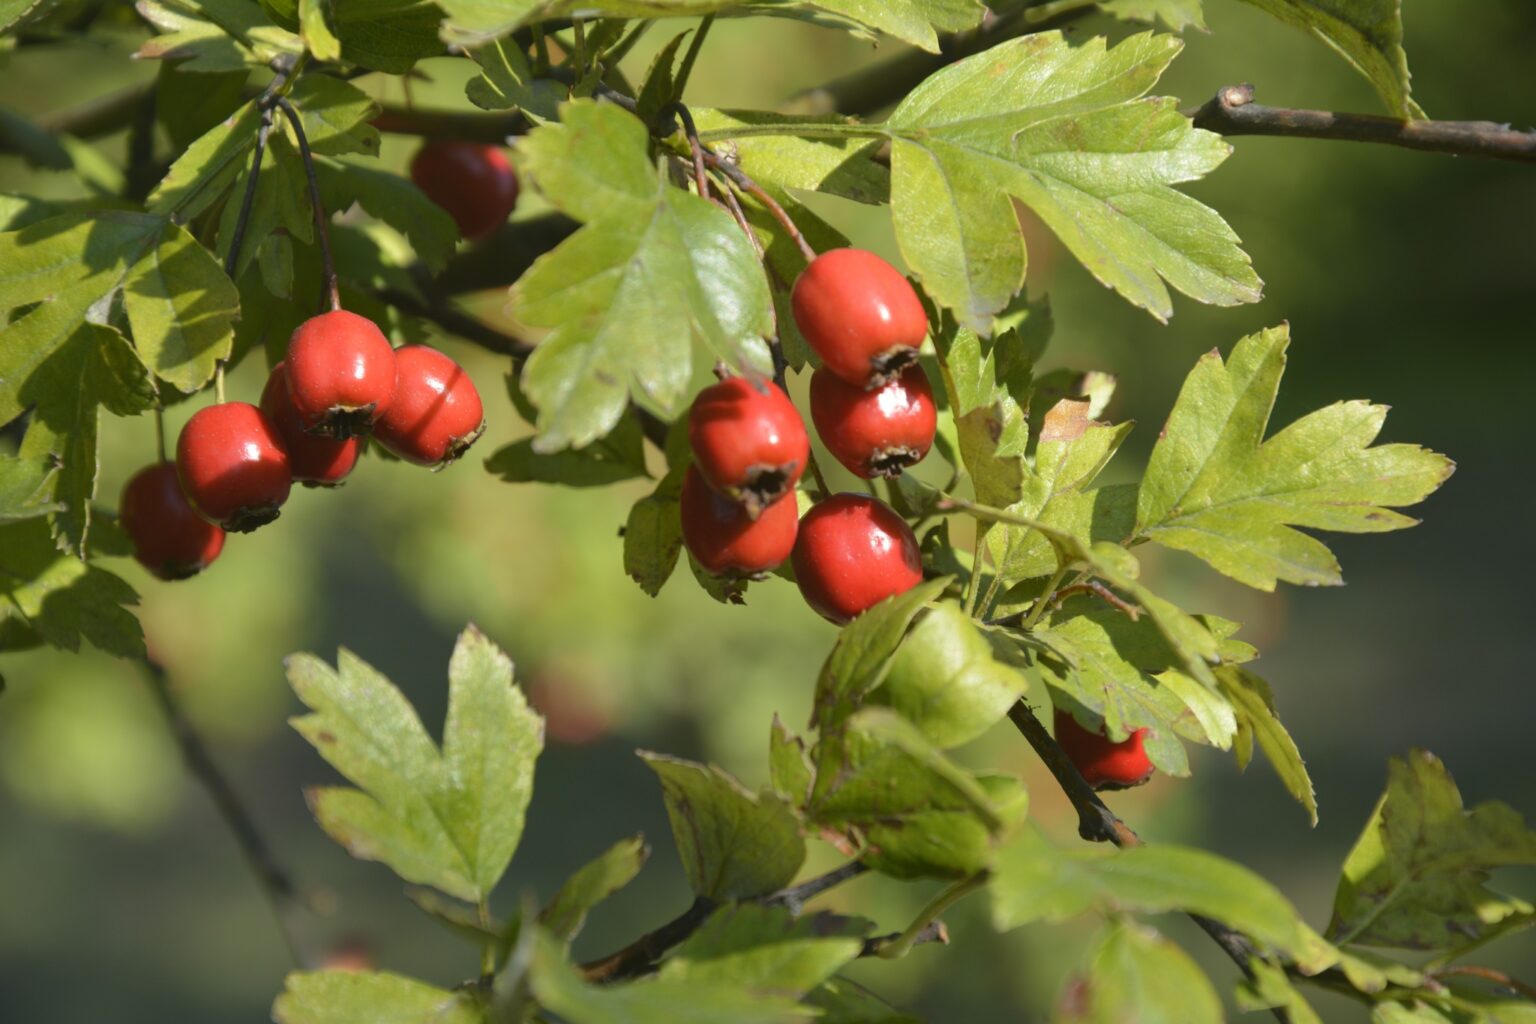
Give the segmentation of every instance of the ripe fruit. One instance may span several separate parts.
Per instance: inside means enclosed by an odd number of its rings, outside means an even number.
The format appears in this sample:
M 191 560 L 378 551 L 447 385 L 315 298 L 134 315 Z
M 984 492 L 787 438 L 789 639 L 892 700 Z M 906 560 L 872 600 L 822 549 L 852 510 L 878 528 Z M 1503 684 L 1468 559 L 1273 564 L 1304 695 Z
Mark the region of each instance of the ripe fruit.
M 261 395 L 260 410 L 276 430 L 288 455 L 292 478 L 309 486 L 335 487 L 340 485 L 356 466 L 364 441 L 359 437 L 337 440 L 306 432 L 302 420 L 292 402 L 287 379 L 286 363 L 280 361 L 273 369 Z
M 822 367 L 812 375 L 810 390 L 812 418 L 820 437 L 837 460 L 861 478 L 898 477 L 905 468 L 920 461 L 931 448 L 937 425 L 937 413 L 929 380 L 921 367 L 913 364 L 891 381 L 870 391 L 856 387 Z
M 175 463 L 165 461 L 143 468 L 129 480 L 123 491 L 119 508 L 119 523 L 133 544 L 135 558 L 157 577 L 164 580 L 178 580 L 194 576 L 213 562 L 221 552 L 225 538 L 224 530 L 200 517 L 183 494 Z
M 298 326 L 291 337 L 286 358 L 288 386 L 292 403 L 307 431 L 343 440 L 365 431 L 387 410 L 396 388 L 395 354 L 387 338 L 371 320 L 340 308 L 311 318 Z
M 1102 733 L 1089 730 L 1080 724 L 1070 713 L 1057 709 L 1054 718 L 1056 740 L 1087 782 L 1096 789 L 1122 789 L 1137 786 L 1149 780 L 1155 769 L 1144 751 L 1145 728 L 1135 730 L 1124 740 L 1115 743 Z
M 794 549 L 798 525 L 797 499 L 793 493 L 787 494 L 763 509 L 755 519 L 748 516 L 744 507 L 711 490 L 695 466 L 690 466 L 685 477 L 680 502 L 682 531 L 685 543 L 696 560 L 713 574 L 750 575 L 771 570 L 788 558 Z
M 742 503 L 749 518 L 756 518 L 761 511 L 791 491 L 809 463 L 810 443 L 802 418 L 789 398 L 775 383 L 764 382 L 760 389 L 741 377 L 730 377 L 703 390 L 695 400 L 689 412 L 688 431 L 697 469 L 711 489 L 730 499 Z
M 519 189 L 517 177 L 504 151 L 497 146 L 461 141 L 433 141 L 425 144 L 413 158 L 410 168 L 412 181 L 435 203 L 451 215 L 465 239 L 478 240 L 488 236 L 504 223 L 516 205 Z
M 792 291 L 792 308 L 796 324 L 825 367 L 855 387 L 874 387 L 891 379 L 914 362 L 927 331 L 927 315 L 914 289 L 897 269 L 869 251 L 849 248 L 827 251 L 815 259 L 798 278 Z
M 395 352 L 399 378 L 393 402 L 374 426 L 374 436 L 387 449 L 404 460 L 420 465 L 439 467 L 452 462 L 466 452 L 484 429 L 483 407 L 475 385 L 466 372 L 450 357 L 428 346 L 405 346 Z
M 178 438 L 176 463 L 182 488 L 191 505 L 205 518 L 232 532 L 250 532 L 278 518 L 279 510 L 289 495 L 292 479 L 287 456 L 276 429 L 253 404 L 228 402 L 199 409 L 188 421 Z
M 918 541 L 907 523 L 890 506 L 865 495 L 844 493 L 819 502 L 802 520 L 793 555 L 793 565 L 801 593 L 812 608 L 835 623 L 844 624 L 884 599 L 909 590 L 923 580 Z

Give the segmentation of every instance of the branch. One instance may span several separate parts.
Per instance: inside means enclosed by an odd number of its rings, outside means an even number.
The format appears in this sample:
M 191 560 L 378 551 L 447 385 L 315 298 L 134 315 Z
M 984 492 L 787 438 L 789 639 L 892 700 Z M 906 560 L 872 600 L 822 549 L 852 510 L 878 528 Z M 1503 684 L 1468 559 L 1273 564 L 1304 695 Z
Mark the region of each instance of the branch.
M 314 959 L 302 917 L 307 908 L 288 871 L 278 861 L 266 843 L 248 809 L 210 755 L 201 737 L 183 713 L 172 691 L 166 669 L 150 655 L 140 661 L 153 694 L 180 748 L 187 768 L 211 799 L 238 846 L 276 917 L 279 929 L 295 964 L 301 968 L 313 967 Z
M 424 138 L 476 142 L 497 145 L 505 144 L 509 137 L 524 134 L 532 127 L 520 112 L 471 112 L 381 104 L 381 113 L 370 123 L 381 132 L 416 136 Z
M 1253 102 L 1254 86 L 1244 84 L 1221 88 L 1213 99 L 1188 114 L 1196 126 L 1228 136 L 1249 135 L 1312 138 L 1374 143 L 1456 155 L 1536 163 L 1536 131 L 1518 131 L 1505 124 L 1483 121 L 1400 120 L 1377 116 L 1264 106 Z

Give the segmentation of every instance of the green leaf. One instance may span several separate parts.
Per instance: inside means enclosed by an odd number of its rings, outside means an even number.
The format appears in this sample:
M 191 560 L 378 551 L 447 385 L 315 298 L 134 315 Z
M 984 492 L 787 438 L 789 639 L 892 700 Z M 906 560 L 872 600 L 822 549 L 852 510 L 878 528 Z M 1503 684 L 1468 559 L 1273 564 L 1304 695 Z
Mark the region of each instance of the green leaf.
M 1203 11 L 1203 0 L 1100 0 L 1099 6 L 1103 11 L 1123 20 L 1134 20 L 1150 24 L 1159 20 L 1176 33 L 1191 26 L 1202 31 L 1207 31 Z
M 1512 808 L 1492 801 L 1466 811 L 1460 793 L 1444 764 L 1427 751 L 1414 751 L 1405 759 L 1390 760 L 1387 790 L 1345 862 L 1327 935 L 1341 945 L 1349 943 L 1422 950 L 1455 948 L 1491 935 L 1508 919 L 1534 913 L 1531 903 L 1499 893 L 1486 886 L 1490 870 L 1501 867 L 1536 865 L 1536 835 Z
M 840 968 L 860 955 L 867 924 L 829 914 L 815 914 L 795 918 L 787 908 L 745 903 L 720 908 L 676 950 L 660 971 L 661 980 L 719 983 L 765 995 L 801 997 L 833 976 Z
M 331 14 L 327 0 L 297 0 L 298 15 L 302 36 L 309 51 L 319 61 L 335 61 L 341 58 L 341 45 L 328 23 Z
M 650 854 L 650 848 L 641 834 L 621 841 L 571 875 L 539 914 L 539 923 L 555 938 L 567 943 L 579 933 L 590 910 L 624 887 L 637 876 Z
M 491 947 L 500 952 L 506 947 L 506 925 L 489 918 L 482 918 L 478 908 L 458 900 L 449 899 L 431 888 L 408 886 L 404 894 L 411 903 L 446 930 L 477 948 Z
M 1180 49 L 1177 36 L 1137 35 L 1107 51 L 1102 36 L 1075 47 L 1053 32 L 1028 35 L 948 66 L 925 81 L 898 106 L 885 126 L 892 139 L 892 210 L 899 246 L 929 295 L 965 325 L 983 334 L 1024 282 L 1025 254 L 1014 202 L 1030 207 L 1099 280 L 1163 321 L 1173 312 L 1165 282 L 1199 301 L 1223 306 L 1258 301 L 1261 285 L 1235 235 L 1218 214 L 1170 186 L 1204 177 L 1223 161 L 1231 150 L 1217 135 L 1193 128 L 1171 98 L 1142 99 Z
M 1024 829 L 1000 851 L 991 885 L 994 924 L 1002 931 L 1040 920 L 1061 921 L 1092 911 L 1134 911 L 1154 913 L 1180 909 L 1216 919 L 1285 954 L 1310 969 L 1329 965 L 1338 958 L 1303 922 L 1292 905 L 1272 885 L 1244 867 L 1205 851 L 1164 844 L 1114 850 L 1097 847 L 1057 849 L 1034 830 Z
M 958 747 L 975 739 L 1003 718 L 1027 687 L 1027 680 L 1012 666 L 996 659 L 990 642 L 956 603 L 944 602 L 929 610 L 912 629 L 892 660 L 882 685 L 870 695 L 871 703 L 890 706 L 918 728 L 929 741 L 942 748 Z
M 1188 954 L 1154 930 L 1124 920 L 1110 927 L 1090 952 L 1085 975 L 1069 981 L 1053 1018 L 1059 1024 L 1118 1024 L 1134 1020 L 1138 1024 L 1218 1024 L 1225 1019 L 1220 1000 L 1206 975 Z
M 644 439 L 637 420 L 632 416 L 625 416 L 607 436 L 581 449 L 544 453 L 536 450 L 533 438 L 525 438 L 503 447 L 486 460 L 486 468 L 511 483 L 532 482 L 561 484 L 571 487 L 597 487 L 647 475 L 643 446 Z
M 311 655 L 293 655 L 287 663 L 290 685 L 312 713 L 292 720 L 292 725 L 357 789 L 321 788 L 310 791 L 310 803 L 322 827 L 356 857 L 382 861 L 407 881 L 429 885 L 472 903 L 485 899 L 502 874 L 520 839 L 532 784 L 533 764 L 542 746 L 542 720 L 513 685 L 511 661 L 472 626 L 461 634 L 450 664 L 449 707 L 441 756 L 405 697 L 386 679 L 343 648 L 335 671 Z
M 0 0 L 0 32 L 7 31 L 44 7 L 44 0 Z
M 950 32 L 975 27 L 987 11 L 978 0 L 809 0 L 810 6 L 841 16 L 933 53 L 939 53 L 939 42 L 935 29 Z
M 0 525 L 0 620 L 0 626 L 30 629 L 50 645 L 72 652 L 79 650 L 82 637 L 104 652 L 124 657 L 142 657 L 145 649 L 140 623 L 124 605 L 137 605 L 138 596 L 128 584 L 116 576 L 58 550 L 46 522 L 36 518 Z
M 187 5 L 156 0 L 142 0 L 134 6 L 139 14 L 160 32 L 140 45 L 134 56 L 140 59 L 174 60 L 179 71 L 198 73 L 221 73 L 246 70 L 263 62 L 248 44 L 198 14 L 197 10 Z
M 889 202 L 890 172 L 872 159 L 876 146 L 868 139 L 808 139 L 790 135 L 764 135 L 731 141 L 730 151 L 743 171 L 781 202 L 790 198 L 790 190 L 820 192 L 871 205 Z M 729 111 L 690 107 L 700 133 L 762 126 L 788 122 L 805 123 L 806 118 L 755 111 Z M 840 117 L 811 118 L 831 125 L 844 123 Z
M 649 752 L 639 754 L 659 777 L 675 839 L 689 883 L 697 894 L 711 900 L 746 899 L 779 890 L 792 880 L 804 861 L 805 849 L 796 815 L 782 799 L 772 794 L 754 795 L 721 769 Z
M 773 332 L 772 304 L 764 273 L 747 238 L 724 210 L 664 182 L 651 164 L 645 125 L 614 105 L 580 101 L 562 106 L 563 123 L 536 128 L 519 146 L 520 167 L 556 207 L 587 224 L 580 231 L 537 260 L 512 290 L 511 314 L 526 326 L 551 328 L 528 361 L 521 378 L 525 393 L 539 407 L 537 448 L 543 452 L 582 446 L 612 430 L 630 399 L 668 420 L 680 410 L 692 373 L 691 339 L 705 343 L 714 357 L 753 373 L 772 372 L 765 337 Z
M 245 104 L 239 111 L 215 125 L 181 152 L 147 200 L 147 208 L 153 213 L 177 217 L 183 222 L 189 221 L 216 203 L 238 176 L 253 147 L 262 116 L 253 101 Z
M 1195 555 L 1225 574 L 1258 589 L 1273 590 L 1277 581 L 1331 586 L 1343 583 L 1338 564 L 1326 545 L 1292 527 L 1359 533 L 1392 531 L 1415 525 L 1416 521 L 1390 509 L 1418 503 L 1439 487 L 1455 468 L 1445 456 L 1408 444 L 1370 445 L 1381 429 L 1387 409 L 1365 402 L 1341 402 L 1306 416 L 1264 440 L 1283 369 L 1290 331 L 1283 325 L 1240 340 L 1225 363 L 1216 352 L 1203 357 L 1187 379 L 1150 460 L 1138 499 L 1137 535 Z
M 1425 117 L 1424 111 L 1411 98 L 1410 76 L 1403 44 L 1401 0 L 1245 0 L 1250 4 L 1313 35 L 1338 53 L 1370 81 L 1393 116 L 1404 119 Z
M 433 270 L 440 270 L 452 254 L 459 236 L 457 227 L 451 216 L 430 200 L 408 179 L 366 163 L 350 160 L 318 159 L 316 168 L 322 191 L 322 199 L 331 210 L 344 211 L 355 202 L 374 218 L 391 226 L 406 236 L 424 264 Z
M 598 986 L 587 984 L 576 969 L 564 960 L 558 943 L 541 933 L 537 938 L 529 975 L 533 993 L 541 1006 L 569 1024 L 722 1024 L 790 1024 L 811 1019 L 812 1013 L 787 1000 L 750 992 L 731 984 L 701 980 L 650 978 L 628 983 Z
M 567 88 L 551 79 L 537 79 L 521 46 L 514 41 L 499 40 L 473 50 L 470 55 L 482 69 L 482 75 L 466 83 L 466 96 L 474 105 L 487 110 L 519 109 L 537 121 L 558 120 L 558 106 L 567 96 Z
M 272 1017 L 277 1024 L 463 1024 L 484 1024 L 484 1017 L 470 993 L 446 991 L 408 977 L 388 973 L 328 970 L 289 973 L 284 990 L 273 1004 Z
M 794 806 L 800 806 L 808 799 L 814 779 L 814 769 L 807 753 L 803 740 L 789 733 L 776 713 L 771 726 L 769 763 L 771 783 L 775 791 Z
M 921 1024 L 918 1018 L 903 1014 L 854 981 L 841 977 L 834 977 L 821 985 L 806 997 L 805 1004 L 821 1011 L 820 1024 Z
M 74 162 L 56 134 L 45 130 L 23 115 L 4 107 L 0 107 L 0 142 L 9 151 L 21 157 L 34 167 L 49 170 L 72 170 Z
M 680 495 L 686 469 L 691 459 L 688 452 L 685 432 L 675 425 L 666 444 L 670 470 L 650 495 L 641 499 L 631 508 L 623 533 L 623 561 L 625 572 L 650 596 L 655 597 L 674 571 L 684 547 L 681 531 L 680 510 Z
M 233 342 L 233 321 L 238 314 L 238 291 L 211 254 L 185 228 L 167 223 L 160 234 L 159 243 L 131 268 L 123 282 L 123 303 L 135 345 L 142 359 L 157 376 L 188 395 L 202 388 L 213 376 L 218 362 L 229 356 Z
M 53 478 L 58 469 L 51 458 L 0 457 L 0 523 L 10 522 L 44 516 L 58 510 L 59 506 L 53 499 Z
M 380 147 L 380 132 L 370 123 L 381 111 L 373 98 L 353 84 L 324 74 L 308 74 L 299 78 L 289 95 L 290 100 L 299 111 L 308 141 L 314 153 L 326 155 L 360 153 L 376 157 Z M 318 7 L 325 0 L 304 0 L 304 4 Z M 285 117 L 281 123 L 292 131 Z
M 1235 666 L 1223 666 L 1215 671 L 1222 691 L 1236 712 L 1238 733 L 1235 744 L 1240 768 L 1246 768 L 1251 756 L 1255 739 L 1288 792 L 1302 804 L 1315 827 L 1318 819 L 1315 790 L 1295 742 L 1279 720 L 1275 707 L 1273 692 L 1266 681 L 1242 668 Z
M 1292 983 L 1284 969 L 1260 958 L 1250 959 L 1248 966 L 1251 976 L 1239 983 L 1235 1000 L 1239 1008 L 1248 1012 L 1277 1008 L 1282 1009 L 1292 1024 L 1322 1024 L 1322 1020 Z
M 817 825 L 848 834 L 864 842 L 864 863 L 894 877 L 966 877 L 990 864 L 995 843 L 1023 814 L 1028 798 L 1016 780 L 1003 776 L 976 777 L 965 771 L 928 742 L 915 727 L 887 708 L 865 708 L 848 719 L 842 732 L 823 738 L 818 748 L 816 780 L 805 814 Z

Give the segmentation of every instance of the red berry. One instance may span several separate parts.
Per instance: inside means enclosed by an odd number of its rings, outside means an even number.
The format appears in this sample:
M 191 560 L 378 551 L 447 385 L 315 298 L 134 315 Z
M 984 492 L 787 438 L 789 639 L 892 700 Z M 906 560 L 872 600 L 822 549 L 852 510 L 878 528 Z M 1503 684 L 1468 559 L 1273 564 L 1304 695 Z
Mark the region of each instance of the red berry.
M 928 329 L 927 315 L 914 289 L 896 268 L 869 251 L 849 248 L 828 251 L 813 260 L 797 280 L 792 291 L 792 309 L 797 326 L 826 368 L 856 387 L 872 387 L 883 383 L 914 362 Z
M 925 457 L 933 442 L 937 425 L 937 414 L 929 381 L 922 367 L 914 364 L 889 383 L 869 391 L 849 384 L 823 367 L 814 372 L 810 386 L 811 414 L 819 436 L 839 462 L 861 478 L 895 477 Z
M 306 432 L 302 420 L 292 402 L 287 380 L 286 363 L 280 361 L 272 370 L 261 396 L 260 410 L 276 430 L 288 455 L 291 474 L 294 480 L 310 486 L 336 487 L 340 485 L 355 467 L 363 447 L 363 439 L 359 437 L 337 440 Z
M 517 176 L 504 151 L 497 146 L 461 141 L 433 141 L 425 144 L 413 158 L 410 168 L 412 180 L 431 200 L 451 215 L 465 239 L 478 240 L 488 236 L 504 223 L 515 207 L 519 191 Z
M 388 450 L 408 462 L 435 467 L 448 464 L 464 454 L 484 430 L 483 407 L 475 385 L 466 372 L 450 357 L 428 346 L 404 346 L 395 353 L 398 370 L 398 382 L 394 400 L 374 428 L 375 438 Z
M 394 394 L 396 382 L 395 356 L 388 340 L 371 320 L 339 308 L 306 320 L 291 334 L 286 361 L 289 394 L 306 430 L 341 440 L 366 431 L 386 411 Z
M 182 492 L 175 464 L 167 461 L 143 468 L 129 480 L 123 491 L 119 508 L 119 522 L 134 546 L 135 558 L 157 577 L 164 580 L 180 580 L 196 575 L 216 559 L 223 548 L 226 533 L 219 527 L 204 520 L 195 510 Z
M 1096 789 L 1125 789 L 1147 782 L 1155 770 L 1144 750 L 1145 728 L 1135 730 L 1124 741 L 1111 741 L 1104 733 L 1088 730 L 1069 713 L 1057 708 L 1054 718 L 1056 740 L 1087 782 Z
M 755 519 L 749 517 L 744 507 L 712 491 L 695 466 L 689 466 L 681 493 L 680 512 L 684 541 L 694 558 L 712 574 L 750 575 L 771 570 L 788 558 L 794 548 L 798 525 L 797 497 L 791 492 L 764 508 Z
M 697 396 L 689 412 L 688 431 L 697 469 L 709 486 L 721 495 L 743 504 L 750 519 L 794 489 L 809 460 L 810 443 L 802 418 L 789 398 L 776 384 L 765 381 L 758 387 L 739 377 L 731 377 L 707 388 Z
M 229 402 L 202 408 L 189 419 L 178 438 L 176 463 L 182 488 L 190 503 L 204 518 L 232 532 L 250 532 L 278 518 L 280 508 L 289 495 L 292 481 L 288 458 L 277 431 L 255 406 L 240 402 Z
M 923 577 L 917 538 L 907 524 L 890 506 L 865 495 L 844 493 L 819 502 L 802 520 L 793 555 L 793 566 L 801 593 L 812 608 L 835 623 L 843 624 L 887 598 L 905 592 L 920 583 Z

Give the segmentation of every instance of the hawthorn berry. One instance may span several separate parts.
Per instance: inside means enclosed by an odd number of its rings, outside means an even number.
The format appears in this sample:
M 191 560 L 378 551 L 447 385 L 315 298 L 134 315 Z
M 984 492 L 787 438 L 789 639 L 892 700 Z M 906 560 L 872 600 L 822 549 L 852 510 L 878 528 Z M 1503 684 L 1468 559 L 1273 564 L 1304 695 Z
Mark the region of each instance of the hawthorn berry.
M 313 317 L 300 324 L 291 335 L 286 360 L 288 389 L 294 407 L 307 431 L 342 440 L 366 431 L 386 411 L 394 395 L 396 380 L 395 354 L 387 338 L 370 319 L 339 308 Z
M 1100 790 L 1129 788 L 1147 782 L 1155 771 L 1144 749 L 1146 728 L 1134 730 L 1124 741 L 1112 741 L 1101 731 L 1094 731 L 1084 727 L 1068 712 L 1057 708 L 1054 715 L 1055 739 L 1089 785 Z
M 280 508 L 290 494 L 292 479 L 288 457 L 276 428 L 253 404 L 228 402 L 199 409 L 188 421 L 178 437 L 176 463 L 182 488 L 192 507 L 206 519 L 232 532 L 250 532 L 278 518 Z
M 812 261 L 795 282 L 792 292 L 792 313 L 801 333 L 827 369 L 856 387 L 875 387 L 892 379 L 915 360 L 928 328 L 926 311 L 910 283 L 896 268 L 867 250 L 848 248 L 827 251 Z
M 937 426 L 937 413 L 930 384 L 923 367 L 913 364 L 888 383 L 870 390 L 851 385 L 825 368 L 817 369 L 811 379 L 810 396 L 812 417 L 818 433 L 832 455 L 849 470 L 862 478 L 895 477 L 925 457 L 933 442 Z
M 755 518 L 764 509 L 794 489 L 809 462 L 810 444 L 803 420 L 788 396 L 772 381 L 754 385 L 741 377 L 730 377 L 705 389 L 697 396 L 689 412 L 688 431 L 696 468 L 711 489 L 744 506 L 748 518 Z
M 402 459 L 418 465 L 441 467 L 463 455 L 484 430 L 482 401 L 471 378 L 453 359 L 429 346 L 404 346 L 395 352 L 399 378 L 393 402 L 374 426 L 374 436 L 384 447 Z
M 364 439 L 357 437 L 337 440 L 308 432 L 291 398 L 285 362 L 280 362 L 272 369 L 261 396 L 259 409 L 276 430 L 288 455 L 292 479 L 307 486 L 338 487 L 352 471 L 361 454 Z
M 863 494 L 843 493 L 821 501 L 803 517 L 793 554 L 793 566 L 801 593 L 813 609 L 835 623 L 844 624 L 877 603 L 915 587 L 923 578 L 918 542 L 911 528 L 890 506 Z
M 690 466 L 685 477 L 680 499 L 680 514 L 684 542 L 697 561 L 712 574 L 752 575 L 774 569 L 792 554 L 795 544 L 799 520 L 796 496 L 791 492 L 763 508 L 755 518 L 748 515 L 744 507 L 712 490 L 696 466 Z
M 119 523 L 133 544 L 135 558 L 161 580 L 180 580 L 196 575 L 211 564 L 221 553 L 225 539 L 224 529 L 201 518 L 183 493 L 174 462 L 163 461 L 139 470 L 126 484 L 119 504 Z
M 463 237 L 472 241 L 486 238 L 505 222 L 515 207 L 519 192 L 518 178 L 504 151 L 498 146 L 462 141 L 440 140 L 426 143 L 415 155 L 410 166 L 411 178 L 418 188 L 454 219 Z

